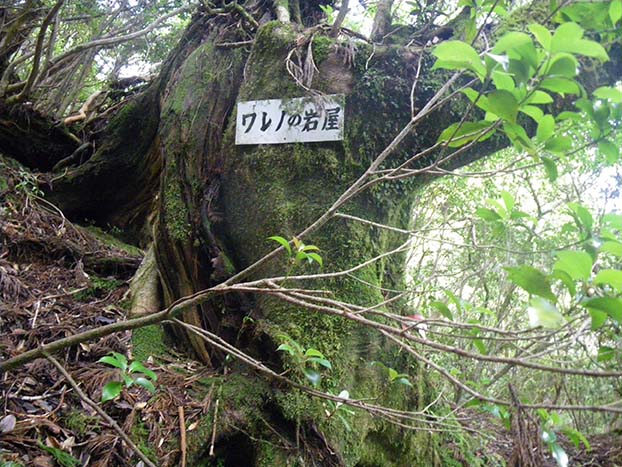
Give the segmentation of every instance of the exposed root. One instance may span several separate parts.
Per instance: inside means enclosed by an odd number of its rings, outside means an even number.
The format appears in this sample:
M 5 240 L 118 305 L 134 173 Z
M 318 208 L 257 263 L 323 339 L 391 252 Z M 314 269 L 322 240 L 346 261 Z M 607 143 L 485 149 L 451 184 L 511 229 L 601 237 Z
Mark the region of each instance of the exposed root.
M 130 288 L 131 303 L 129 315 L 132 317 L 141 316 L 159 311 L 161 302 L 159 287 L 159 278 L 154 249 L 152 244 L 147 250 L 143 259 L 139 267 L 131 281 Z

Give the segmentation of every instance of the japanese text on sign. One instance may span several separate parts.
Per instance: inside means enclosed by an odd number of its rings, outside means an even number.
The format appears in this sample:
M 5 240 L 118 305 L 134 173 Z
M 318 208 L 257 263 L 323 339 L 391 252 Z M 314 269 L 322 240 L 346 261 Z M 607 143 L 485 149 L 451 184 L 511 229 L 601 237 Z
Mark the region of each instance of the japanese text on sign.
M 343 96 L 339 95 L 330 96 L 239 102 L 237 106 L 236 135 L 236 145 L 255 144 L 273 144 L 297 142 L 310 142 L 337 141 L 343 139 L 344 115 Z

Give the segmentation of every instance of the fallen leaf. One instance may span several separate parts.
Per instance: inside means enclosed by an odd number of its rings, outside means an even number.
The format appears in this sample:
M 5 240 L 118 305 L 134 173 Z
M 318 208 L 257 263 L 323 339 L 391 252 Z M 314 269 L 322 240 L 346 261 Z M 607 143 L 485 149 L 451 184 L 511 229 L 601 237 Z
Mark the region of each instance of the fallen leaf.
M 52 458 L 47 456 L 40 456 L 34 459 L 33 460 L 33 467 L 54 467 Z
M 0 419 L 0 433 L 7 433 L 11 432 L 15 428 L 16 422 L 16 418 L 14 415 L 10 414 Z
M 73 436 L 69 436 L 68 438 L 64 440 L 61 444 L 61 448 L 69 453 L 71 450 L 75 445 L 75 437 Z

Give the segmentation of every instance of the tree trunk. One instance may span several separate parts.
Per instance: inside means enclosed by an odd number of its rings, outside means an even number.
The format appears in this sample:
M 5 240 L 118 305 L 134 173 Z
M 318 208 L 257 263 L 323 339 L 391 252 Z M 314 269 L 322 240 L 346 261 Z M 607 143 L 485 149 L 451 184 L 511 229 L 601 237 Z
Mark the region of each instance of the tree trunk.
M 359 49 L 351 64 L 343 62 L 346 46 L 323 36 L 315 39 L 312 49 L 319 72 L 313 80 L 313 88 L 327 94 L 341 93 L 346 95 L 346 134 L 343 142 L 298 144 L 235 146 L 235 102 L 250 100 L 298 97 L 306 94 L 288 73 L 285 63 L 289 53 L 305 39 L 293 26 L 271 21 L 258 30 L 252 50 L 221 48 L 216 44 L 240 41 L 236 33 L 212 23 L 205 39 L 172 74 L 163 93 L 157 144 L 164 163 L 154 230 L 154 245 L 166 303 L 221 282 L 246 267 L 275 247 L 266 239 L 274 234 L 290 238 L 322 214 L 365 169 L 370 162 L 410 118 L 409 97 L 418 59 L 416 52 L 393 48 L 375 49 Z M 410 411 L 425 406 L 427 399 L 425 377 L 417 365 L 389 348 L 379 337 L 344 320 L 288 305 L 273 298 L 228 295 L 184 312 L 184 321 L 213 331 L 261 360 L 283 365 L 275 350 L 285 334 L 303 346 L 319 349 L 331 362 L 334 370 L 326 377 L 322 388 L 337 392 L 345 388 L 356 398 L 377 397 L 377 402 Z M 269 386 L 256 375 L 236 376 L 225 387 L 225 418 L 235 411 L 241 412 L 248 459 L 244 465 L 282 465 L 298 457 L 319 460 L 320 465 L 435 465 L 436 445 L 426 433 L 401 430 L 367 414 L 356 414 L 349 432 L 337 418 L 326 419 L 321 401 L 313 400 L 291 388 Z M 392 247 L 399 240 L 396 236 L 341 219 L 333 221 L 304 241 L 319 246 L 328 270 L 341 270 L 357 265 Z M 402 284 L 405 258 L 399 255 L 358 271 L 357 278 L 317 281 L 308 287 L 332 290 L 334 298 L 371 306 L 383 300 L 381 288 Z M 375 221 L 408 228 L 411 209 L 412 182 L 372 190 L 355 198 L 343 211 Z M 414 392 L 387 386 L 386 374 L 369 364 L 376 360 L 422 379 Z M 205 364 L 223 364 L 223 356 L 206 346 L 205 342 L 181 329 L 171 329 L 177 342 L 185 342 Z M 399 161 L 408 158 L 411 149 L 434 142 L 441 128 L 436 126 L 411 137 L 398 152 Z M 286 274 L 286 261 L 274 261 L 255 273 L 254 278 Z M 283 443 L 260 419 L 268 420 L 295 449 L 276 450 L 252 439 L 260 439 L 278 445 Z M 437 87 L 432 81 L 422 82 L 418 105 L 425 103 Z M 465 103 L 459 101 L 436 118 L 445 121 Z M 233 465 L 235 451 L 223 447 L 220 455 Z M 221 439 L 244 436 L 232 429 L 220 433 Z M 398 303 L 392 311 L 403 314 Z M 427 70 L 432 61 L 423 59 Z M 308 271 L 301 267 L 289 273 Z

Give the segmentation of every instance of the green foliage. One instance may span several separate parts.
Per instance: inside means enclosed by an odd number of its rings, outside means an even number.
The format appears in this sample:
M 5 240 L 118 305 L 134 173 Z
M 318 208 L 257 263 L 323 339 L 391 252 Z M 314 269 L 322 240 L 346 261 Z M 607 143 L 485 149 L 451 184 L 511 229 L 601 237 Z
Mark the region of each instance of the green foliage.
M 524 32 L 510 31 L 500 37 L 490 52 L 481 55 L 471 44 L 459 40 L 445 41 L 436 46 L 433 52 L 437 59 L 433 67 L 474 74 L 484 86 L 479 91 L 469 87 L 463 90 L 473 106 L 485 112 L 485 120 L 475 121 L 462 120 L 449 126 L 441 134 L 438 141 L 453 149 L 485 140 L 501 129 L 517 149 L 525 151 L 542 162 L 551 180 L 557 179 L 556 160 L 545 153 L 564 154 L 574 149 L 574 141 L 570 136 L 558 133 L 563 121 L 568 115 L 547 113 L 555 95 L 563 98 L 569 94 L 580 96 L 575 105 L 593 125 L 592 134 L 598 141 L 599 147 L 611 164 L 618 160 L 619 150 L 606 138 L 622 115 L 619 103 L 622 99 L 622 92 L 612 87 L 603 87 L 594 91 L 592 100 L 587 99 L 585 91 L 577 78 L 580 67 L 578 57 L 586 57 L 603 62 L 609 61 L 608 53 L 600 43 L 585 37 L 585 29 L 573 20 L 563 22 L 551 33 L 544 25 L 535 23 L 528 28 L 532 36 Z M 524 118 L 518 118 L 522 113 L 533 120 L 537 128 L 535 142 L 527 135 Z M 618 5 L 611 4 L 610 19 L 615 24 L 618 20 Z M 605 20 L 600 29 L 608 27 Z
M 294 247 L 293 249 L 290 243 L 291 242 L 280 236 L 272 236 L 267 239 L 278 242 L 286 251 L 292 265 L 296 265 L 305 261 L 309 264 L 316 262 L 321 268 L 323 265 L 323 259 L 316 251 L 320 250 L 316 245 L 306 245 L 301 241 L 295 237 L 290 240 Z
M 591 447 L 586 437 L 579 431 L 568 426 L 568 424 L 559 414 L 542 409 L 537 411 L 542 424 L 542 439 L 548 448 L 559 467 L 569 467 L 569 456 L 558 441 L 558 433 L 562 433 L 570 439 L 578 450 L 582 443 L 589 452 Z
M 320 366 L 331 371 L 332 365 L 320 351 L 311 347 L 305 349 L 297 342 L 286 335 L 279 336 L 284 342 L 277 349 L 277 351 L 282 351 L 287 353 L 291 358 L 293 367 L 302 373 L 313 386 L 318 386 L 322 377 L 318 370 Z
M 348 421 L 347 417 L 354 415 L 354 411 L 348 408 L 343 402 L 330 400 L 328 399 L 323 403 L 326 417 L 329 419 L 335 415 L 341 422 L 343 426 L 348 432 L 353 431 Z M 348 400 L 350 397 L 349 391 L 343 389 L 336 397 L 346 400 Z
M 112 381 L 106 384 L 102 389 L 102 402 L 113 400 L 119 397 L 124 387 L 128 388 L 134 385 L 140 386 L 152 393 L 156 392 L 153 382 L 157 381 L 157 375 L 151 370 L 145 367 L 141 362 L 135 361 L 129 363 L 125 356 L 116 352 L 112 353 L 99 359 L 98 362 L 108 365 L 117 369 L 122 380 L 120 381 Z
M 39 442 L 38 447 L 42 450 L 50 454 L 61 467 L 76 467 L 80 466 L 80 461 L 67 452 L 55 447 L 45 445 Z
M 64 417 L 63 421 L 65 426 L 79 437 L 86 435 L 89 430 L 99 427 L 99 418 L 90 416 L 78 409 L 73 409 Z
M 28 171 L 20 168 L 18 172 L 18 178 L 19 182 L 15 185 L 15 189 L 17 192 L 21 192 L 29 196 L 33 195 L 38 197 L 42 197 L 44 195 L 43 191 L 39 188 L 39 182 L 34 174 Z
M 116 279 L 108 278 L 103 278 L 95 276 L 90 276 L 90 280 L 91 284 L 88 288 L 77 293 L 74 296 L 76 300 L 84 302 L 88 301 L 94 298 L 103 298 L 111 292 L 119 288 L 124 285 L 124 282 Z
M 396 370 L 392 368 L 387 366 L 381 362 L 377 361 L 371 362 L 371 366 L 379 366 L 387 370 L 388 380 L 390 384 L 394 383 L 404 385 L 412 388 L 413 386 L 409 378 L 409 375 L 404 373 L 400 373 Z
M 23 467 L 25 466 L 21 463 L 13 461 L 5 460 L 1 453 L 0 455 L 0 467 Z
M 445 179 L 426 188 L 415 211 L 416 228 L 425 226 L 413 247 L 413 289 L 426 291 L 413 301 L 412 308 L 425 310 L 432 320 L 443 317 L 465 325 L 496 327 L 511 332 L 535 328 L 541 333 L 556 333 L 561 328 L 571 330 L 586 329 L 584 336 L 569 343 L 567 349 L 558 349 L 553 338 L 537 347 L 543 352 L 532 360 L 555 367 L 560 360 L 579 368 L 616 370 L 622 361 L 621 342 L 617 331 L 622 315 L 622 268 L 619 260 L 622 254 L 622 220 L 617 212 L 609 213 L 596 206 L 617 200 L 616 178 L 600 165 L 606 156 L 594 151 L 578 153 L 577 157 L 556 158 L 556 183 L 551 183 L 547 172 L 527 164 L 514 173 L 495 172 L 517 156 L 512 150 L 467 168 L 463 173 L 495 174 L 494 178 L 465 178 Z M 515 368 L 512 375 L 499 376 L 499 368 L 489 364 L 481 365 L 445 355 L 438 360 L 450 373 L 474 389 L 503 398 L 508 381 L 513 383 L 527 402 L 550 400 L 557 384 L 549 376 L 536 374 L 525 369 Z M 520 355 L 521 350 L 488 338 L 492 334 L 479 328 L 440 332 L 431 339 L 479 354 L 507 356 Z M 567 397 L 595 404 L 615 398 L 616 385 L 578 377 L 568 391 Z M 606 426 L 606 415 L 574 418 L 575 425 L 564 428 L 593 431 Z M 597 186 L 608 189 L 603 194 L 593 188 Z M 562 394 L 560 403 L 571 403 Z

